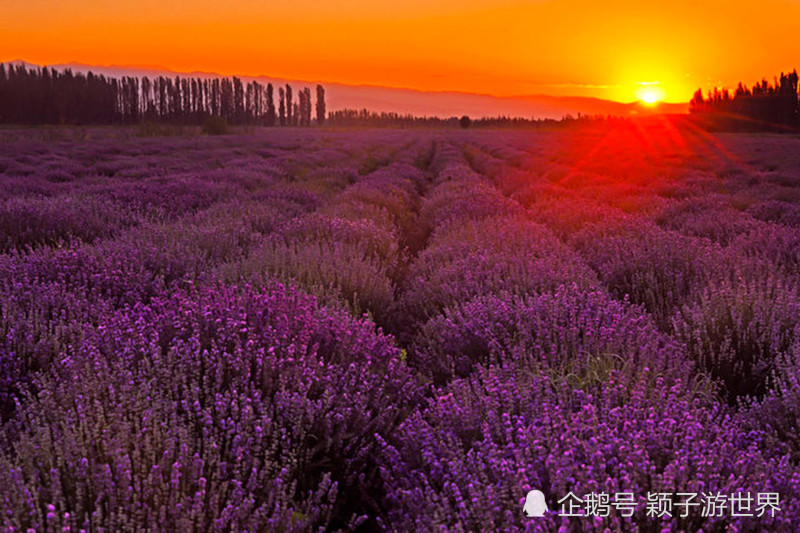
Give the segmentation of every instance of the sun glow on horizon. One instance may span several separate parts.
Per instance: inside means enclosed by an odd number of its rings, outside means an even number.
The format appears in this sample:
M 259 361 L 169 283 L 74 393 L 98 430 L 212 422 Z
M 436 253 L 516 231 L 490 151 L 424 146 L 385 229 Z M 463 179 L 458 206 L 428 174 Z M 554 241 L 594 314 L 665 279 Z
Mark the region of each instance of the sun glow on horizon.
M 640 87 L 636 91 L 636 96 L 639 100 L 648 105 L 655 105 L 664 100 L 666 95 L 665 89 L 657 82 L 648 82 L 644 83 L 639 83 Z

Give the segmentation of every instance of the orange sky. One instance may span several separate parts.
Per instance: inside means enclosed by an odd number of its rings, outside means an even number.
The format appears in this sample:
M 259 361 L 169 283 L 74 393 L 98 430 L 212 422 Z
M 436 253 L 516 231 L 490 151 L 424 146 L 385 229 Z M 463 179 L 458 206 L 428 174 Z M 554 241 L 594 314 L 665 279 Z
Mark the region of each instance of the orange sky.
M 800 65 L 799 0 L 676 0 L 671 2 L 616 0 L 390 0 L 113 0 L 4 0 L 0 20 L 0 60 L 22 59 L 41 65 L 75 61 L 89 64 L 152 65 L 183 71 L 203 70 L 230 75 L 265 75 L 284 78 L 508 95 L 537 94 L 592 96 L 622 101 L 635 101 L 646 83 L 658 82 L 668 101 L 687 101 L 696 87 L 731 86 L 740 80 L 750 84 Z

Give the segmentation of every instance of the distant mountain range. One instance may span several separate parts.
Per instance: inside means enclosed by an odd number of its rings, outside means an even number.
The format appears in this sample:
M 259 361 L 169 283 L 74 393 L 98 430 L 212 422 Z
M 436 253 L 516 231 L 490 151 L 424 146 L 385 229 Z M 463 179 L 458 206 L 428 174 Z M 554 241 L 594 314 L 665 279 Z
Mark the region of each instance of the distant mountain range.
M 633 114 L 684 113 L 688 112 L 688 104 L 662 103 L 656 106 L 647 106 L 639 102 L 624 103 L 596 98 L 538 95 L 500 97 L 484 94 L 450 91 L 428 91 L 367 85 L 352 85 L 320 81 L 282 79 L 266 76 L 238 76 L 244 81 L 256 80 L 265 84 L 270 82 L 277 86 L 288 83 L 297 89 L 322 83 L 326 90 L 326 103 L 329 111 L 344 109 L 366 109 L 377 112 L 395 112 L 406 114 L 447 117 L 467 115 L 474 118 L 488 116 L 503 116 L 559 119 L 567 115 L 604 115 L 629 116 Z M 113 77 L 132 76 L 154 76 L 215 78 L 223 75 L 207 72 L 178 72 L 162 67 L 141 66 L 89 65 L 78 63 L 47 65 L 57 70 L 71 69 L 75 72 L 91 72 Z M 39 66 L 17 60 L 6 63 L 23 64 L 32 67 Z

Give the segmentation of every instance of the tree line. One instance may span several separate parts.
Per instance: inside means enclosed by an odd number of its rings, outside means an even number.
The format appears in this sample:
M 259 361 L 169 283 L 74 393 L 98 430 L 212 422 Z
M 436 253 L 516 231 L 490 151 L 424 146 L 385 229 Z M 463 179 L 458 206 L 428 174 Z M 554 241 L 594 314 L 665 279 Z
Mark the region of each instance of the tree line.
M 223 78 L 126 76 L 117 78 L 89 72 L 85 74 L 67 70 L 0 63 L 0 124 L 101 125 L 121 125 L 159 123 L 178 125 L 201 125 L 210 132 L 224 132 L 227 125 L 280 126 L 306 126 L 327 124 L 344 127 L 362 127 L 543 128 L 610 121 L 612 117 L 596 116 L 566 116 L 559 120 L 501 116 L 472 119 L 466 116 L 444 118 L 440 117 L 349 109 L 327 112 L 324 87 L 317 84 L 315 102 L 310 87 L 295 92 L 289 84 L 276 87 L 271 83 L 264 85 L 256 81 L 244 82 L 236 77 Z
M 329 125 L 344 127 L 390 127 L 411 128 L 415 127 L 448 128 L 506 128 L 537 129 L 555 127 L 567 127 L 577 125 L 606 123 L 615 121 L 616 117 L 600 115 L 567 115 L 558 120 L 546 118 L 541 119 L 509 116 L 485 117 L 473 119 L 467 116 L 445 118 L 434 116 L 420 116 L 409 114 L 402 114 L 395 112 L 374 112 L 367 109 L 343 109 L 330 112 L 327 120 Z
M 800 128 L 800 94 L 798 90 L 798 72 L 794 70 L 790 73 L 782 74 L 771 83 L 764 79 L 749 88 L 740 82 L 733 92 L 726 88 L 722 89 L 714 88 L 704 96 L 701 88 L 696 91 L 690 103 L 690 112 L 704 125 L 711 129 L 753 131 L 793 131 Z
M 69 69 L 61 71 L 45 67 L 28 68 L 24 65 L 0 64 L 0 124 L 68 124 L 77 125 L 100 124 L 136 124 L 145 121 L 154 121 L 185 125 L 199 125 L 208 117 L 219 117 L 231 125 L 306 126 L 324 124 L 326 117 L 325 88 L 321 85 L 316 85 L 316 102 L 312 103 L 311 88 L 303 88 L 295 94 L 289 84 L 278 87 L 278 106 L 275 105 L 275 90 L 271 82 L 265 86 L 257 81 L 244 82 L 237 77 L 208 79 L 195 77 L 108 77 L 91 73 L 74 73 Z

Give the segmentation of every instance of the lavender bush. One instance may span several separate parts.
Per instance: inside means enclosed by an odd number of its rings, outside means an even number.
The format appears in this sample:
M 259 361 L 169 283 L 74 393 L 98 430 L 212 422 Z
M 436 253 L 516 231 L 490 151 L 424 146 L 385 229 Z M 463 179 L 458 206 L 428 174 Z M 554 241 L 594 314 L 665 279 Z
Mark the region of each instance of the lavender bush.
M 794 343 L 786 355 L 777 358 L 774 364 L 774 370 L 771 376 L 769 392 L 760 400 L 750 400 L 741 411 L 741 420 L 748 426 L 765 432 L 765 446 L 771 449 L 783 451 L 791 455 L 795 465 L 800 461 L 800 375 L 798 371 L 800 359 L 800 331 L 796 331 Z
M 795 283 L 779 275 L 762 275 L 757 277 L 744 275 L 734 280 L 723 279 L 710 283 L 702 292 L 696 302 L 686 306 L 677 313 L 674 322 L 675 336 L 686 343 L 689 356 L 714 377 L 723 383 L 729 400 L 734 401 L 741 396 L 764 396 L 769 376 L 775 369 L 775 363 L 793 345 L 795 325 L 800 321 L 800 301 Z
M 432 318 L 420 330 L 413 346 L 413 361 L 421 373 L 434 377 L 440 384 L 455 376 L 467 377 L 477 365 L 498 365 L 508 361 L 519 361 L 547 372 L 556 372 L 562 375 L 580 375 L 594 364 L 597 372 L 603 368 L 599 363 L 611 364 L 621 375 L 637 375 L 644 367 L 656 374 L 683 377 L 686 381 L 693 374 L 691 365 L 680 346 L 671 338 L 659 332 L 648 315 L 637 308 L 615 300 L 600 290 L 582 290 L 572 284 L 538 295 L 517 296 L 505 294 L 482 297 L 446 310 L 443 315 Z
M 633 303 L 642 305 L 650 312 L 661 327 L 666 329 L 675 310 L 687 302 L 690 296 L 707 277 L 705 273 L 719 256 L 719 250 L 710 244 L 662 230 L 636 218 L 626 218 L 616 223 L 598 222 L 586 226 L 569 241 L 596 271 L 613 296 L 621 299 L 627 296 Z
M 385 266 L 358 246 L 345 243 L 319 241 L 286 243 L 279 239 L 273 239 L 254 251 L 243 261 L 224 266 L 221 270 L 222 277 L 231 282 L 263 285 L 275 279 L 294 284 L 319 297 L 329 304 L 345 306 L 357 314 L 368 312 L 383 314 L 392 302 L 394 289 Z
M 663 227 L 676 230 L 684 234 L 692 236 L 705 237 L 724 245 L 728 244 L 739 235 L 754 230 L 761 225 L 750 216 L 735 209 L 723 201 L 709 197 L 682 200 L 669 205 L 660 211 L 655 217 L 655 221 Z
M 419 389 L 399 358 L 400 353 L 369 324 L 318 308 L 313 299 L 274 285 L 261 294 L 216 287 L 153 299 L 150 305 L 124 310 L 101 321 L 75 352 L 37 382 L 38 394 L 27 398 L 25 406 L 5 432 L 15 443 L 2 453 L 0 503 L 8 510 L 2 520 L 13 528 L 45 530 L 60 527 L 95 529 L 309 530 L 354 526 L 367 518 L 381 489 L 375 459 L 376 435 L 388 435 L 419 398 Z
M 409 269 L 407 285 L 397 302 L 396 313 L 404 318 L 407 324 L 424 321 L 452 305 L 465 302 L 477 296 L 506 292 L 520 294 L 534 293 L 555 288 L 562 284 L 574 282 L 584 287 L 597 286 L 596 277 L 574 252 L 566 247 L 544 227 L 521 217 L 509 216 L 467 220 L 459 224 L 449 223 L 443 231 L 436 231 L 425 250 L 420 253 Z M 486 241 L 487 230 L 497 237 Z
M 53 251 L 47 249 L 26 255 L 0 256 L 0 288 L 4 297 L 0 300 L 0 367 L 2 371 L 0 383 L 0 418 L 6 418 L 13 408 L 15 392 L 29 381 L 34 372 L 48 369 L 52 363 L 66 356 L 80 344 L 86 330 L 112 310 L 128 307 L 147 301 L 164 290 L 164 279 L 144 268 L 137 255 L 121 250 L 98 250 L 85 247 L 74 250 Z
M 523 371 L 519 366 L 506 366 L 477 371 L 472 378 L 458 380 L 432 400 L 429 406 L 409 418 L 391 440 L 383 440 L 383 469 L 388 485 L 389 512 L 384 524 L 391 531 L 425 530 L 472 531 L 761 531 L 792 531 L 800 518 L 797 504 L 786 496 L 779 515 L 759 519 L 705 516 L 696 508 L 684 519 L 676 508 L 674 516 L 655 517 L 647 515 L 646 493 L 736 493 L 740 491 L 762 491 L 790 495 L 799 488 L 800 476 L 785 457 L 773 457 L 759 450 L 760 434 L 747 432 L 719 409 L 692 396 L 681 382 L 641 380 L 633 386 L 613 373 L 588 392 Z M 608 517 L 560 517 L 558 502 L 570 492 L 582 496 L 591 493 L 632 493 L 636 506 L 630 518 L 612 509 Z M 524 520 L 522 509 L 528 489 L 542 490 L 551 511 L 542 518 Z

